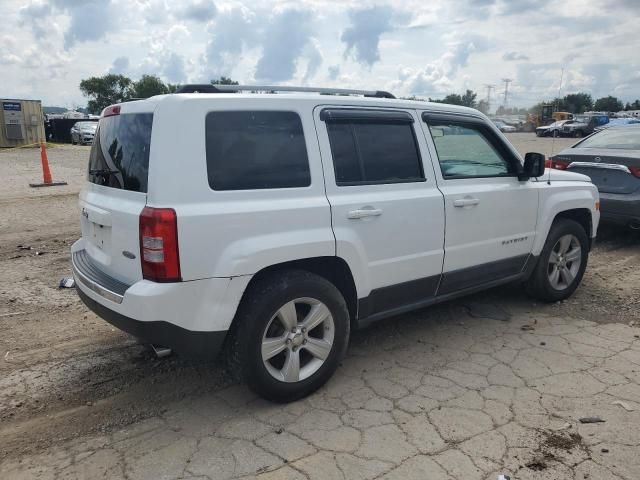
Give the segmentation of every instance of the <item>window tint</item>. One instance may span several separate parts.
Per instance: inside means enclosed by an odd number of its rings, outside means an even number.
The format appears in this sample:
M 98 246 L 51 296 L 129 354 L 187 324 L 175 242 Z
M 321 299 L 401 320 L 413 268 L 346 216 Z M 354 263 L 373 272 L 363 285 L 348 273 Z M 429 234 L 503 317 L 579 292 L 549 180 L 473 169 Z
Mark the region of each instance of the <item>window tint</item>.
M 443 178 L 486 177 L 510 175 L 514 172 L 511 165 L 497 150 L 488 139 L 482 127 L 478 126 L 457 124 L 446 122 L 430 122 L 429 127 L 437 152 Z
M 147 192 L 149 156 L 153 116 L 150 112 L 138 114 L 123 114 L 102 118 L 99 122 L 89 159 L 89 167 L 88 178 L 90 182 L 108 187 L 139 192 Z
M 293 112 L 259 111 L 232 111 L 228 112 L 210 112 L 206 118 L 206 154 L 209 186 L 215 190 L 235 190 L 304 187 L 310 185 L 310 172 L 302 125 L 299 116 Z
M 411 123 L 393 124 L 358 122 L 328 122 L 327 127 L 331 146 L 337 185 L 372 184 L 424 181 L 424 177 L 417 145 Z

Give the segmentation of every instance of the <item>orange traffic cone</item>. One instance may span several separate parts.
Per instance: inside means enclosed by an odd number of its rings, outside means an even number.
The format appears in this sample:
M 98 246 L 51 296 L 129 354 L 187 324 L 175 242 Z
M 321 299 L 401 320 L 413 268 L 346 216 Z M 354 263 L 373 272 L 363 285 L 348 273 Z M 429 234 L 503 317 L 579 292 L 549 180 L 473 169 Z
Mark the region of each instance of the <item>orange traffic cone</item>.
M 60 182 L 53 182 L 48 162 L 48 159 L 46 151 L 46 146 L 45 142 L 41 142 L 40 147 L 41 160 L 43 172 L 43 183 L 29 183 L 30 187 L 39 187 L 52 186 L 67 185 L 67 183 L 62 181 Z

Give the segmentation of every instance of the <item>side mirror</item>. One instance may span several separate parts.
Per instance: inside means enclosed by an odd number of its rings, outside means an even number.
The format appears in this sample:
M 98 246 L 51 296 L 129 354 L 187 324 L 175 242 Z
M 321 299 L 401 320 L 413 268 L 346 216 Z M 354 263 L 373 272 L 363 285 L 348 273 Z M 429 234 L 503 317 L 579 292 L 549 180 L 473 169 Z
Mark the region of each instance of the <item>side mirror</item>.
M 545 171 L 545 157 L 543 154 L 534 152 L 529 152 L 525 155 L 523 171 L 519 177 L 521 181 L 527 180 L 530 178 L 537 178 L 543 176 Z

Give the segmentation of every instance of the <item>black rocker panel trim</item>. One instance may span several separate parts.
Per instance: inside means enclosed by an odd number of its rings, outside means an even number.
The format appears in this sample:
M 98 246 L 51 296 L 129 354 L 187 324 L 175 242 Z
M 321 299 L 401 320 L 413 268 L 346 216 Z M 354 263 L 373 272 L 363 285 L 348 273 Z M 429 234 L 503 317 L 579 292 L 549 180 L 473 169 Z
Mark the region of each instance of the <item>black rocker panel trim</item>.
M 440 275 L 433 276 L 419 279 L 394 285 L 383 287 L 371 291 L 370 295 L 358 300 L 358 318 L 364 318 L 377 313 L 395 309 L 395 308 L 414 303 L 430 297 L 434 297 L 440 280 Z
M 527 279 L 531 273 L 537 261 L 537 257 L 528 254 L 493 262 L 438 275 L 372 290 L 368 297 L 358 299 L 358 327 L 362 327 L 381 319 L 397 315 L 469 294 L 509 282 Z
M 520 273 L 530 255 L 527 254 L 518 256 L 453 271 L 443 273 L 441 282 L 437 294 L 442 295 L 450 293 L 486 283 Z

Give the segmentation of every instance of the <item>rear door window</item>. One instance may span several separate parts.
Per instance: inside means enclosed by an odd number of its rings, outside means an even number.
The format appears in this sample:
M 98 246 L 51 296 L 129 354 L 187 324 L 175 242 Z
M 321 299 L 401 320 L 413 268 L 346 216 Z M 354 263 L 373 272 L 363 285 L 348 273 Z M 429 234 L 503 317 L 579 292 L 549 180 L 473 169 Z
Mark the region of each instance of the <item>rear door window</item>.
M 301 119 L 297 113 L 282 111 L 217 111 L 208 113 L 205 120 L 206 134 L 206 155 L 209 186 L 215 190 L 240 190 L 306 187 L 311 184 L 309 165 Z
M 120 114 L 103 118 L 99 122 L 89 160 L 88 180 L 93 183 L 113 188 L 146 193 L 147 189 L 149 158 L 153 117 L 152 113 Z
M 359 119 L 356 113 L 353 118 L 331 118 L 331 114 L 325 119 L 332 153 L 337 186 L 346 186 L 364 184 L 380 184 L 417 182 L 425 180 L 420 156 L 410 117 L 404 118 L 389 118 L 382 115 L 375 119 L 375 113 L 369 113 L 368 117 Z

